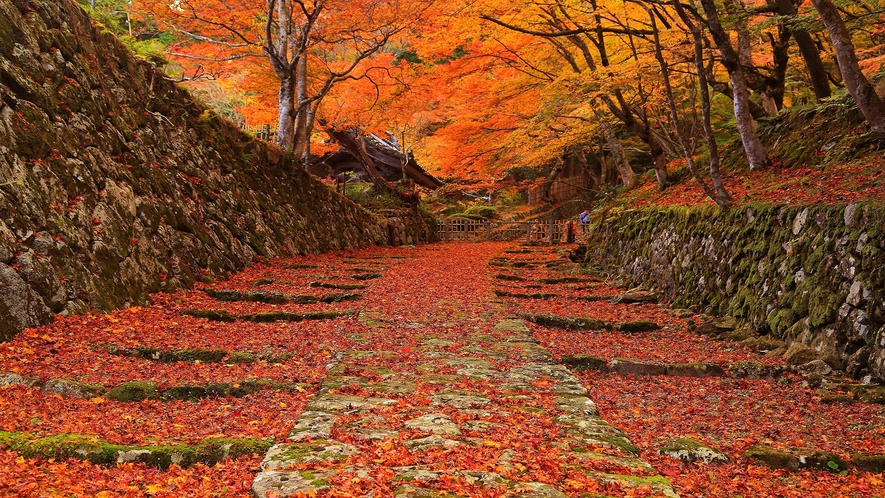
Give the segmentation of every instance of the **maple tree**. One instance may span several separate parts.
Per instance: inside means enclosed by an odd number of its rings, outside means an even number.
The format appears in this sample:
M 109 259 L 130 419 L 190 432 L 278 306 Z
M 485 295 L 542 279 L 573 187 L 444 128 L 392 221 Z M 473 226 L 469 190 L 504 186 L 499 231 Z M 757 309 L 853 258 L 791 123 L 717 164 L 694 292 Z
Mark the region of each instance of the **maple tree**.
M 179 0 L 173 2 L 144 0 L 136 4 L 139 12 L 178 38 L 168 53 L 185 64 L 202 68 L 205 63 L 218 71 L 231 72 L 230 63 L 238 62 L 237 69 L 257 72 L 257 77 L 267 81 L 267 62 L 278 83 L 278 128 L 277 143 L 301 157 L 309 156 L 310 137 L 320 105 L 334 86 L 348 80 L 372 79 L 372 70 L 385 70 L 365 63 L 411 23 L 416 22 L 431 2 L 418 0 L 383 2 L 375 0 L 349 1 L 321 0 L 306 2 L 298 0 L 270 0 L 264 6 L 254 3 L 231 3 L 216 1 Z

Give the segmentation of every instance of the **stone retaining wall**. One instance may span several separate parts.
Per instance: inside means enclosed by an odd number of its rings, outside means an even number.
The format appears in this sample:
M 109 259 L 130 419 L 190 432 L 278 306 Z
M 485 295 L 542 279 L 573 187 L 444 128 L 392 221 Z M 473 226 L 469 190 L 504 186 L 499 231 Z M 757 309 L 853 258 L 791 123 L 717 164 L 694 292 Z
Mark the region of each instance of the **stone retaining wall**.
M 839 360 L 851 376 L 885 381 L 885 206 L 878 204 L 855 204 L 836 206 L 792 206 L 751 205 L 724 213 L 715 208 L 653 208 L 609 212 L 592 234 L 587 261 L 603 260 L 608 268 L 622 273 L 631 285 L 641 285 L 657 289 L 675 306 L 692 307 L 719 315 L 730 315 L 788 342 L 800 341 Z
M 45 323 L 56 313 L 76 313 L 144 303 L 148 293 L 190 286 L 193 282 L 239 270 L 258 256 L 281 256 L 390 243 L 401 244 L 425 242 L 436 234 L 416 211 L 374 216 L 299 170 L 282 150 L 247 136 L 161 75 L 150 63 L 134 57 L 121 43 L 92 24 L 89 16 L 69 0 L 0 0 L 0 340 L 6 340 L 23 328 Z

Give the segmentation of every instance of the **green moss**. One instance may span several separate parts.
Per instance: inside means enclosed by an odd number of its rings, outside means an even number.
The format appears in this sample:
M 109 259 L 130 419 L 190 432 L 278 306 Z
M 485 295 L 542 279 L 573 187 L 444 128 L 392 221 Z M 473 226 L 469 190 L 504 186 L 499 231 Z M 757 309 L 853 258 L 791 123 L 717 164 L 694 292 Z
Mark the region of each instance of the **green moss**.
M 313 295 L 291 295 L 287 295 L 288 301 L 294 304 L 311 304 L 319 302 L 322 300 L 318 297 Z M 322 302 L 328 302 L 327 300 Z
M 808 297 L 808 312 L 809 324 L 813 327 L 817 327 L 831 323 L 835 321 L 837 317 L 839 306 L 843 300 L 837 295 L 829 291 L 824 286 L 820 286 L 813 289 Z
M 641 487 L 648 486 L 653 488 L 663 486 L 668 487 L 672 486 L 671 482 L 663 476 L 647 476 L 645 477 L 603 473 L 602 475 L 609 478 L 626 483 L 631 487 Z
M 639 455 L 639 450 L 627 437 L 621 436 L 597 436 L 594 438 L 622 449 L 627 453 L 635 455 Z
M 772 333 L 776 337 L 783 337 L 785 332 L 796 323 L 799 317 L 792 309 L 775 309 L 767 316 L 767 323 Z
M 798 464 L 798 459 L 788 452 L 780 451 L 768 446 L 762 445 L 755 445 L 747 450 L 741 457 L 752 460 L 755 463 L 760 464 L 777 469 L 783 468 L 784 469 L 796 468 Z
M 520 293 L 512 292 L 498 289 L 494 289 L 494 294 L 499 297 L 508 297 L 520 299 L 553 299 L 561 296 L 557 294 L 549 293 Z
M 243 320 L 251 322 L 264 323 L 276 322 L 280 321 L 293 322 L 303 321 L 304 316 L 298 313 L 281 311 L 275 311 L 271 312 L 263 312 L 240 316 Z
M 544 284 L 551 284 L 574 283 L 578 283 L 582 282 L 582 279 L 577 277 L 559 277 L 557 278 L 542 278 L 538 279 L 538 282 Z
M 532 322 L 546 327 L 575 330 L 613 330 L 612 324 L 598 319 L 561 317 L 553 315 L 540 315 L 520 313 L 521 317 Z
M 211 321 L 234 322 L 235 318 L 228 312 L 224 310 L 185 310 L 181 312 L 182 315 L 191 316 L 198 318 L 204 318 Z
M 314 287 L 334 289 L 349 290 L 365 289 L 366 285 L 362 284 L 336 283 L 322 282 L 309 282 L 308 285 L 310 287 Z
M 575 370 L 584 370 L 607 371 L 607 361 L 595 356 L 578 354 L 580 355 L 564 355 L 560 360 L 561 363 L 570 367 Z
M 332 311 L 310 312 L 304 314 L 303 317 L 306 320 L 320 320 L 333 319 L 347 316 L 351 316 L 355 313 L 350 310 L 345 310 L 341 311 Z
M 246 352 L 236 351 L 230 353 L 224 362 L 231 364 L 240 364 L 253 363 L 258 360 L 255 355 L 250 352 Z
M 219 389 L 212 389 L 199 385 L 181 385 L 170 387 L 163 392 L 163 397 L 166 399 L 183 400 L 197 400 L 210 397 L 216 397 L 219 393 Z M 228 389 L 221 390 L 226 394 Z
M 342 293 L 335 293 L 326 295 L 318 300 L 324 303 L 333 303 L 346 301 L 350 301 L 362 299 L 362 294 L 349 292 L 344 292 Z
M 637 320 L 639 321 L 626 322 L 622 323 L 617 326 L 617 330 L 626 333 L 644 332 L 657 330 L 661 328 L 660 325 L 655 322 L 647 320 Z
M 155 383 L 151 382 L 133 381 L 121 384 L 108 391 L 105 396 L 107 399 L 119 401 L 141 401 L 147 399 L 156 399 L 160 397 Z
M 218 363 L 228 356 L 228 352 L 224 350 L 183 349 L 181 350 L 174 350 L 169 353 L 170 360 L 173 361 L 193 362 L 212 363 Z
M 676 452 L 685 450 L 692 451 L 702 448 L 706 448 L 708 447 L 689 437 L 682 437 L 677 439 L 669 439 L 660 447 L 659 452 L 663 453 L 666 452 Z
M 351 278 L 357 280 L 368 280 L 380 278 L 384 275 L 377 273 L 363 273 L 361 274 L 357 274 L 351 275 Z
M 504 274 L 497 274 L 493 277 L 498 280 L 509 281 L 526 281 L 527 279 L 518 275 Z

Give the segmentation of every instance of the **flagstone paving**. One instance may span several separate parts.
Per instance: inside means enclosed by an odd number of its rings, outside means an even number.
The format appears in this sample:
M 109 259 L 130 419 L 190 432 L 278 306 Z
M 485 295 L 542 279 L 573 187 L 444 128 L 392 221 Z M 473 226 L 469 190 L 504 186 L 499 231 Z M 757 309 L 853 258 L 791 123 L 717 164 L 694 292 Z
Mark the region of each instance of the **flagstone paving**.
M 427 497 L 432 496 L 521 496 L 544 497 L 579 496 L 678 496 L 671 485 L 639 457 L 628 436 L 601 417 L 591 395 L 566 366 L 559 365 L 520 319 L 505 316 L 490 290 L 491 273 L 479 267 L 474 281 L 453 282 L 446 279 L 446 265 L 476 264 L 475 256 L 458 253 L 439 258 L 431 252 L 419 252 L 408 265 L 394 266 L 390 271 L 413 272 L 396 280 L 414 283 L 411 287 L 384 288 L 385 278 L 378 279 L 363 302 L 378 303 L 371 294 L 383 294 L 385 306 L 369 304 L 361 313 L 357 331 L 366 349 L 338 351 L 326 367 L 327 375 L 292 427 L 287 440 L 274 445 L 267 453 L 252 484 L 253 494 L 263 498 L 322 495 Z M 464 293 L 452 292 L 451 285 L 464 285 Z M 480 285 L 485 294 L 472 293 Z M 460 295 L 465 302 L 459 302 L 451 296 Z M 409 302 L 408 308 L 395 304 Z

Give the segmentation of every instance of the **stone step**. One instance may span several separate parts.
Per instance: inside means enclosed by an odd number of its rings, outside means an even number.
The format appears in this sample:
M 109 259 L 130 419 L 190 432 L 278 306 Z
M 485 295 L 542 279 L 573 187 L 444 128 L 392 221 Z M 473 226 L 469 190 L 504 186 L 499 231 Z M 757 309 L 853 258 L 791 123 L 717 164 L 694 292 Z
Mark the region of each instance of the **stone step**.
M 335 493 L 337 483 L 349 480 L 368 480 L 392 490 L 395 496 L 465 496 L 445 484 L 457 481 L 465 489 L 483 489 L 490 494 L 561 497 L 581 486 L 586 493 L 625 497 L 641 487 L 643 496 L 677 497 L 672 485 L 643 460 L 627 435 L 603 419 L 582 384 L 566 366 L 553 363 L 549 351 L 537 344 L 526 324 L 517 318 L 499 321 L 489 334 L 469 334 L 458 342 L 430 337 L 420 342 L 418 363 L 405 363 L 396 351 L 346 351 L 335 355 L 319 391 L 298 418 L 287 440 L 270 448 L 252 485 L 254 495 L 263 498 Z M 534 442 L 538 452 L 549 452 L 563 474 L 576 479 L 546 483 L 520 477 L 525 464 L 524 441 L 499 438 L 499 434 L 532 434 L 536 424 L 543 424 L 545 436 Z M 459 467 L 436 455 L 482 455 L 493 460 L 474 462 L 481 470 Z M 378 468 L 377 461 L 386 461 L 384 454 L 394 454 L 423 463 Z

